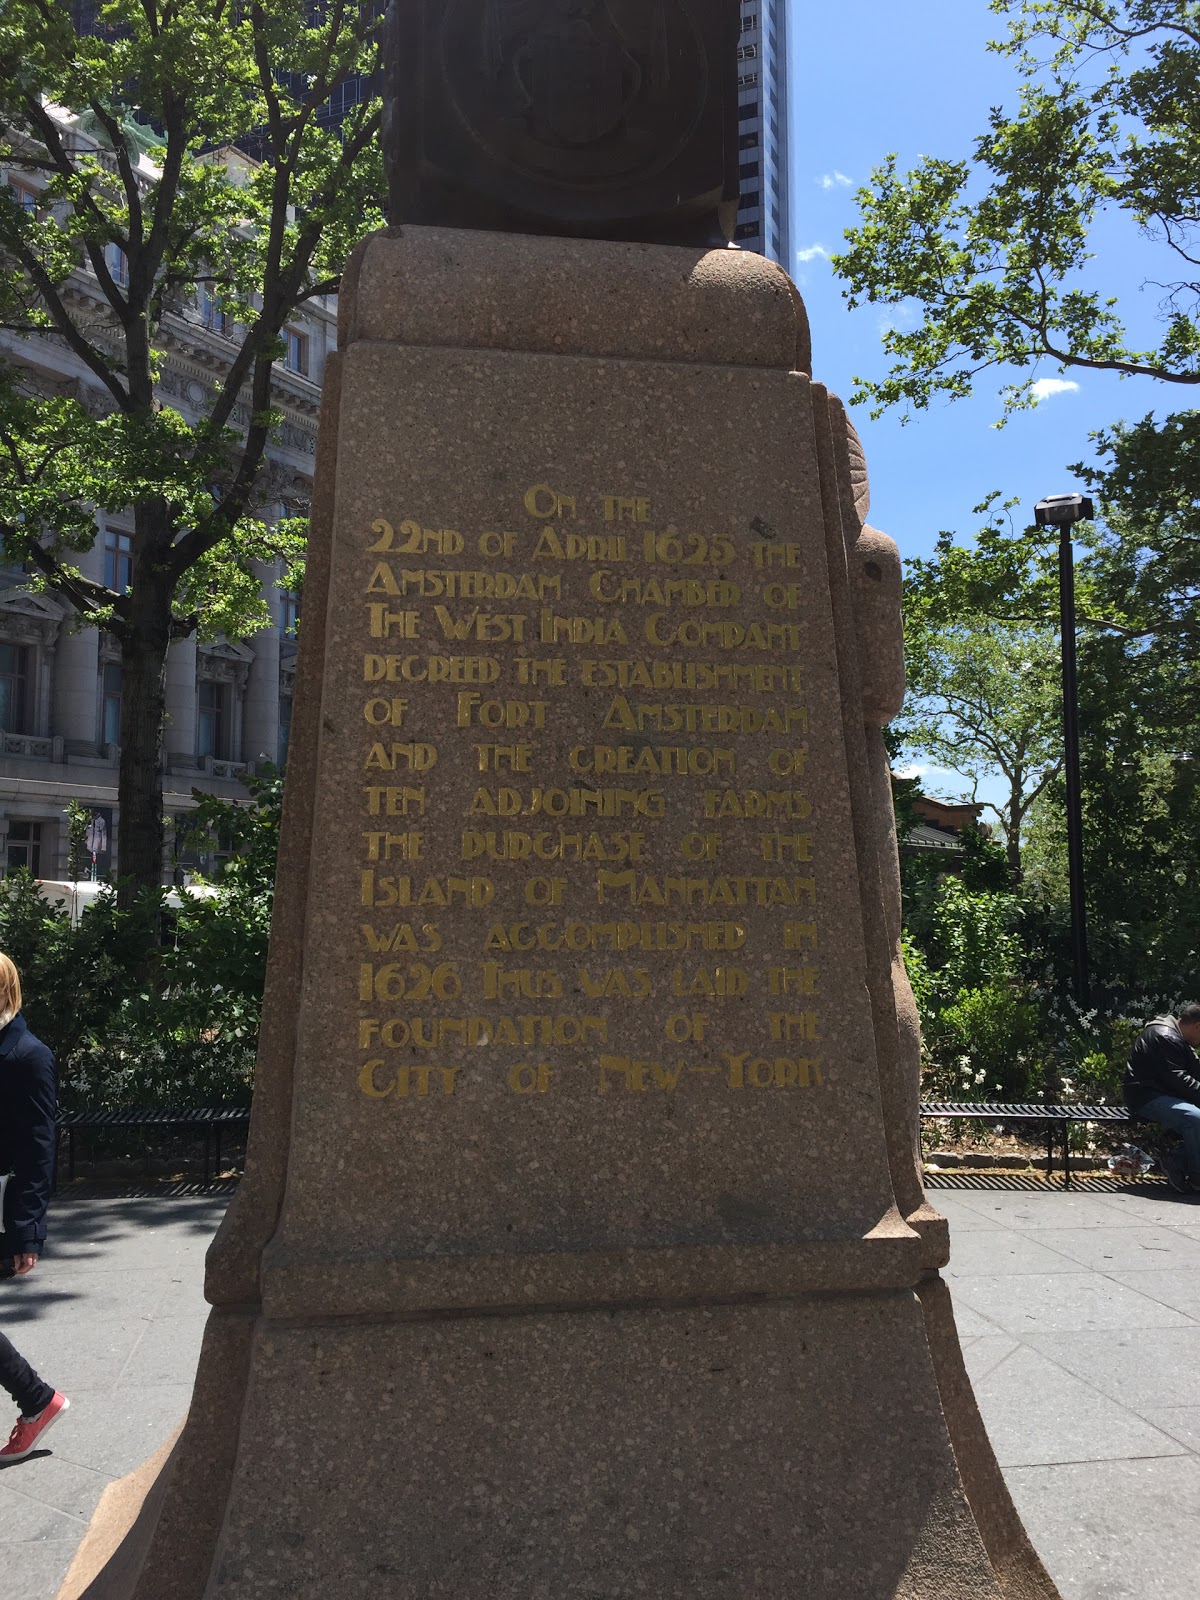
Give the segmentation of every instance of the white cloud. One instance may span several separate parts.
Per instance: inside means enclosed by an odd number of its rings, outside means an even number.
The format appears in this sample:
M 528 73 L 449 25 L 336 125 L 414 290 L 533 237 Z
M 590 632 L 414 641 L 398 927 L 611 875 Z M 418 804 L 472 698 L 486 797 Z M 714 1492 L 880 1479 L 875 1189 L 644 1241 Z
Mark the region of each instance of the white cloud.
M 1079 392 L 1080 386 L 1077 382 L 1055 378 L 1042 378 L 1033 383 L 1030 391 L 1036 404 L 1040 405 L 1046 400 L 1056 395 Z
M 816 243 L 810 246 L 798 249 L 796 253 L 796 260 L 801 263 L 808 263 L 817 259 L 828 259 L 828 252 L 822 244 Z
M 840 171 L 835 169 L 832 173 L 826 173 L 814 179 L 815 183 L 825 191 L 829 191 L 839 188 L 852 186 L 852 179 Z
M 905 302 L 882 314 L 878 319 L 878 331 L 881 339 L 893 332 L 910 332 L 918 326 L 920 318 L 916 306 L 910 302 Z

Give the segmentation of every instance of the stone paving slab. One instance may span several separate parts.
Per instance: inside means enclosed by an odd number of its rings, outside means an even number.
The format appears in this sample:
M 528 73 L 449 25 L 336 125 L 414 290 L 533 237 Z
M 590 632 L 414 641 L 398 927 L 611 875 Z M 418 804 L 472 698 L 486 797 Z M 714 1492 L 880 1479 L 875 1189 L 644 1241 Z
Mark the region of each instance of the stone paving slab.
M 1148 1185 L 1105 1193 L 934 1190 L 933 1198 L 952 1221 L 951 1283 L 969 1372 L 1004 1473 L 1034 1541 L 1066 1600 L 1192 1600 L 1200 1561 L 1200 1204 Z M 53 1209 L 50 1253 L 30 1280 L 0 1286 L 0 1324 L 44 1375 L 71 1394 L 72 1408 L 49 1436 L 47 1452 L 0 1473 L 0 1592 L 5 1600 L 52 1600 L 105 1484 L 140 1465 L 171 1433 L 187 1404 L 206 1311 L 201 1291 L 203 1256 L 228 1196 L 61 1200 Z
M 44 1377 L 68 1394 L 72 1405 L 48 1436 L 46 1452 L 0 1471 L 0 1593 L 4 1600 L 53 1600 L 105 1485 L 140 1465 L 164 1442 L 187 1407 L 207 1309 L 202 1296 L 203 1256 L 228 1201 L 228 1195 L 127 1200 L 75 1199 L 57 1202 L 52 1211 L 49 1251 L 32 1276 L 0 1285 L 0 1326 Z
M 1041 1332 L 1182 1327 L 1192 1325 L 1192 1319 L 1182 1311 L 1170 1307 L 1160 1299 L 1091 1271 L 1024 1273 L 1016 1299 L 1011 1276 L 956 1273 L 953 1282 L 956 1314 L 960 1322 L 960 1336 L 967 1337 L 961 1318 L 964 1311 L 969 1308 L 1015 1337 Z
M 1035 1546 L 1043 1554 L 1065 1600 L 1189 1600 L 1196 1590 L 1196 1562 L 1200 1523 L 1200 1461 L 1192 1456 L 1088 1462 L 1011 1469 L 1004 1475 Z
M 977 1347 L 989 1341 L 979 1341 L 965 1349 L 966 1363 L 1001 1468 L 1119 1459 L 1178 1456 L 1189 1453 L 1183 1442 L 1113 1401 L 1024 1344 L 1018 1343 L 998 1361 L 990 1351 L 985 1358 L 986 1370 L 976 1371 Z

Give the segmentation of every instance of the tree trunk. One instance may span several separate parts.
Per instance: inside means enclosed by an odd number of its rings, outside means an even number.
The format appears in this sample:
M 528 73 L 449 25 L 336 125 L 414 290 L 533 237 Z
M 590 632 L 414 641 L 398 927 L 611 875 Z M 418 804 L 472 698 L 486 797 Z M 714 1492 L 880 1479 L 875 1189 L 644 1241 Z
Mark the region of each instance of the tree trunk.
M 1021 840 L 1024 813 L 1020 803 L 1020 790 L 1014 790 L 1010 798 L 1008 814 L 1008 825 L 1006 829 L 1006 852 L 1007 862 L 1014 885 L 1020 884 L 1023 879 Z
M 141 889 L 159 886 L 162 882 L 164 833 L 163 802 L 163 737 L 166 657 L 171 638 L 171 583 L 153 569 L 149 560 L 137 565 L 130 597 L 128 629 L 122 641 L 122 693 L 118 855 L 119 900 L 128 906 Z

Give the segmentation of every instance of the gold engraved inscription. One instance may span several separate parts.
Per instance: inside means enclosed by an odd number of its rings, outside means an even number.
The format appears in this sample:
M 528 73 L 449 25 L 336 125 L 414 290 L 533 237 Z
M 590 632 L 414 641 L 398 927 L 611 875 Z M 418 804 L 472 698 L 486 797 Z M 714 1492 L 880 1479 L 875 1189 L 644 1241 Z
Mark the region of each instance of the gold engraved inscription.
M 617 873 L 602 869 L 597 872 L 595 891 L 599 905 L 613 900 L 637 907 L 648 906 L 663 907 L 676 906 L 705 908 L 726 907 L 788 907 L 815 900 L 815 880 L 811 878 L 730 875 L 698 877 L 644 874 L 628 869 Z
M 373 570 L 366 586 L 367 594 L 407 598 L 411 597 L 508 602 L 526 600 L 544 603 L 561 599 L 562 578 L 548 574 L 516 574 L 500 571 L 397 569 L 389 562 L 379 562 Z
M 364 658 L 364 681 L 369 682 L 449 683 L 461 685 L 492 685 L 501 677 L 500 662 L 492 657 L 428 657 L 368 654 Z
M 747 930 L 738 922 L 697 922 L 675 921 L 646 922 L 624 921 L 592 922 L 576 921 L 561 923 L 492 923 L 483 944 L 486 950 L 521 953 L 538 951 L 551 952 L 621 954 L 631 952 L 660 953 L 683 953 L 695 950 L 711 953 L 733 952 L 744 948 Z
M 448 1109 L 484 1088 L 539 1101 L 588 1091 L 600 1097 L 719 1092 L 744 1097 L 826 1087 L 820 1037 L 815 808 L 821 801 L 822 768 L 811 771 L 803 613 L 815 592 L 806 545 L 748 537 L 735 526 L 695 533 L 656 521 L 646 493 L 593 493 L 540 482 L 494 512 L 509 525 L 443 527 L 428 519 L 376 520 L 363 542 L 362 802 L 359 855 L 360 940 L 357 1089 L 368 1100 Z M 641 1015 L 659 1041 L 635 1055 L 622 1045 L 627 1012 Z M 442 773 L 478 772 L 462 797 L 440 784 Z M 569 1051 L 563 1062 L 534 1052 Z
M 531 832 L 505 831 L 464 831 L 461 836 L 461 859 L 468 861 L 482 860 L 507 862 L 536 861 L 559 862 L 641 862 L 645 859 L 646 835 L 636 832 L 600 833 L 568 832 L 560 829 Z
M 426 816 L 428 805 L 425 787 L 417 788 L 382 786 L 364 786 L 363 791 L 366 811 L 372 816 L 405 817 L 414 816 L 421 817 Z
M 611 701 L 602 723 L 605 730 L 675 734 L 686 733 L 709 737 L 737 734 L 764 734 L 787 737 L 808 731 L 808 712 L 806 707 L 768 708 L 708 703 L 692 704 L 632 704 L 625 695 L 618 695 Z

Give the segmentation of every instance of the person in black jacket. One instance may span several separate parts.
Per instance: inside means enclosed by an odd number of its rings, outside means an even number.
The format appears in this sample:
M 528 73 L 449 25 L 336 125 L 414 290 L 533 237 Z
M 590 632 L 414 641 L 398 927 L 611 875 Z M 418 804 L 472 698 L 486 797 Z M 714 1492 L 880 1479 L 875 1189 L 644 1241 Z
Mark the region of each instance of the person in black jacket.
M 0 954 L 0 1277 L 26 1276 L 36 1265 L 46 1242 L 46 1217 L 53 1185 L 56 1135 L 56 1073 L 53 1053 L 31 1033 L 20 1011 L 22 1002 L 20 977 L 8 956 Z M 69 1405 L 69 1400 L 40 1377 L 0 1332 L 0 1384 L 19 1406 L 19 1416 L 7 1444 L 0 1451 L 0 1465 L 10 1464 L 31 1455 L 48 1428 Z
M 1200 1063 L 1195 1050 L 1200 1044 L 1200 1003 L 1190 1002 L 1181 1007 L 1177 1016 L 1156 1017 L 1143 1031 L 1133 1046 L 1125 1071 L 1125 1104 L 1140 1119 L 1152 1121 L 1181 1134 L 1183 1143 L 1183 1157 L 1172 1154 L 1162 1158 L 1163 1169 L 1172 1187 L 1182 1192 L 1200 1192 Z

